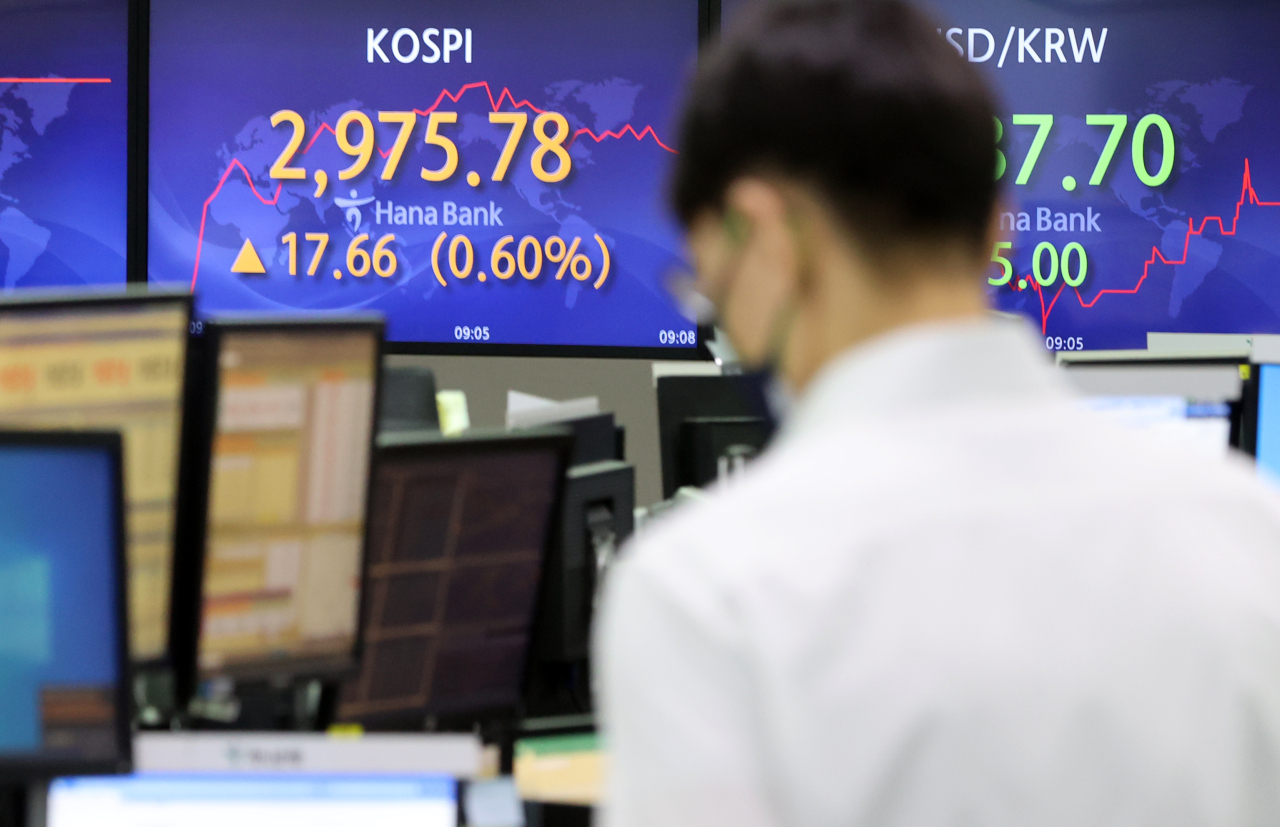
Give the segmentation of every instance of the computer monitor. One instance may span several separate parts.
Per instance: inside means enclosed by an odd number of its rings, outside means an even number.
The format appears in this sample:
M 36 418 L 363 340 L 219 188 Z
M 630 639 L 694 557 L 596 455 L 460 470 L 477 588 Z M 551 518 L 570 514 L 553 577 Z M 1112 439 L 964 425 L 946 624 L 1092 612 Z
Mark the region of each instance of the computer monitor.
M 150 0 L 146 48 L 151 90 L 142 121 L 147 132 L 148 276 L 152 284 L 180 282 L 196 291 L 198 314 L 373 309 L 386 316 L 388 346 L 402 352 L 620 356 L 668 359 L 700 358 L 699 331 L 667 290 L 668 277 L 684 260 L 681 236 L 664 203 L 666 175 L 676 154 L 677 112 L 687 71 L 697 52 L 699 5 L 696 0 L 561 0 L 555 2 L 350 0 Z M 282 52 L 281 30 L 297 45 Z
M 755 375 L 733 375 L 729 376 L 661 376 L 657 382 L 657 395 L 664 499 L 670 499 L 681 486 L 702 484 L 695 467 L 697 459 L 710 448 L 697 442 L 700 437 L 709 437 L 713 442 L 742 429 L 709 428 L 706 421 L 702 427 L 691 430 L 685 426 L 691 421 L 712 418 L 728 418 L 741 425 L 744 418 L 752 420 L 748 432 L 736 433 L 740 438 L 748 438 L 757 451 L 764 447 L 774 428 L 760 377 Z
M 1225 455 L 1231 446 L 1232 424 L 1232 405 L 1225 401 L 1199 401 L 1180 396 L 1097 396 L 1084 398 L 1081 403 L 1085 408 L 1109 418 L 1122 427 L 1146 432 L 1167 442 L 1209 454 Z
M 125 260 L 134 224 L 130 202 L 130 39 L 131 0 L 8 0 L 0 3 L 0 43 L 4 54 L 0 78 L 0 248 L 0 290 L 96 285 L 124 286 L 130 266 L 142 271 L 142 261 Z
M 566 474 L 566 486 L 555 539 L 547 560 L 539 598 L 532 656 L 525 687 L 525 710 L 528 717 L 564 716 L 589 712 L 592 707 L 589 658 L 592 625 L 600 589 L 618 550 L 634 531 L 635 487 L 635 466 L 615 459 L 570 467 Z
M 106 825 L 234 825 L 238 827 L 276 827 L 305 824 L 309 827 L 349 827 L 363 823 L 383 827 L 457 827 L 457 783 L 450 777 L 424 775 L 280 774 L 253 775 L 187 774 L 145 774 L 115 778 L 61 778 L 49 786 L 46 827 L 99 827 Z
M 415 366 L 386 366 L 383 372 L 379 425 L 379 432 L 439 430 L 440 426 L 436 395 L 436 383 L 433 371 L 428 368 Z
M 1256 461 L 1260 471 L 1280 482 L 1280 364 L 1268 364 L 1255 367 L 1257 377 L 1256 414 L 1252 419 Z
M 0 431 L 0 786 L 70 774 L 127 772 L 131 763 L 129 690 L 125 608 L 125 547 L 120 434 L 92 432 Z
M 1251 453 L 1252 430 L 1246 412 L 1255 393 L 1249 380 L 1251 366 L 1233 358 L 1146 357 L 1131 359 L 1094 358 L 1084 353 L 1060 366 L 1068 383 L 1083 397 L 1082 406 L 1107 416 L 1123 427 L 1141 429 L 1182 445 L 1221 455 L 1231 446 Z
M 597 590 L 602 572 L 612 560 L 613 553 L 634 532 L 635 468 L 630 464 L 612 459 L 590 464 L 573 466 L 568 470 L 557 540 L 548 558 L 539 607 L 536 650 L 539 660 L 564 661 L 585 660 L 589 655 L 590 631 Z
M 189 648 L 180 660 L 188 671 L 179 673 L 178 699 L 186 699 L 193 687 L 192 666 L 201 677 L 264 678 L 340 675 L 353 666 L 357 655 L 368 477 L 377 401 L 382 324 L 374 317 L 309 320 L 218 320 L 207 324 L 200 380 L 212 390 L 199 412 L 193 411 L 193 431 L 188 444 L 192 473 L 183 498 L 183 529 L 196 553 L 175 579 L 175 622 Z
M 425 434 L 381 435 L 375 471 L 368 547 L 369 551 L 364 650 L 360 671 L 343 686 L 337 717 L 372 727 L 422 727 L 428 715 L 442 720 L 506 714 L 519 703 L 539 582 L 558 511 L 570 438 L 566 433 L 545 431 L 488 437 L 441 438 Z
M 184 371 L 190 320 L 190 295 L 171 291 L 147 293 L 116 291 L 91 293 L 37 293 L 0 302 L 0 428 L 39 429 L 62 428 L 120 430 L 124 439 L 129 577 L 130 649 L 134 661 L 154 661 L 164 656 L 168 645 L 169 602 L 184 387 Z

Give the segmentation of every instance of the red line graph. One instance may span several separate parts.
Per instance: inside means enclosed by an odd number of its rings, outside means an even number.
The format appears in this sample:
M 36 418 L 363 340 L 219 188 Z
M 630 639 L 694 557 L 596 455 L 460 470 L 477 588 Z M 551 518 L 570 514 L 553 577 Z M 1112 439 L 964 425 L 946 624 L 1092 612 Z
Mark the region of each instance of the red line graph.
M 1176 260 L 1166 259 L 1157 247 L 1152 247 L 1151 255 L 1144 263 L 1142 275 L 1131 289 L 1101 289 L 1090 299 L 1086 301 L 1078 288 L 1072 288 L 1082 308 L 1093 308 L 1103 295 L 1130 295 L 1137 294 L 1148 277 L 1150 267 L 1157 263 L 1168 265 L 1182 265 L 1187 263 L 1191 238 L 1202 235 L 1210 222 L 1217 222 L 1220 235 L 1233 237 L 1236 233 L 1242 207 L 1246 204 L 1262 207 L 1280 207 L 1280 202 L 1269 202 L 1261 201 L 1253 187 L 1249 161 L 1246 157 L 1240 197 L 1236 205 L 1231 230 L 1226 229 L 1223 218 L 1219 216 L 1208 216 L 1202 219 L 1198 230 L 1194 218 L 1188 218 L 1188 227 L 1184 242 L 1183 258 Z M 1059 299 L 1068 285 L 1062 284 L 1046 306 L 1045 291 L 1032 275 L 1022 277 L 1028 288 L 1034 290 L 1039 298 L 1043 334 L 1047 333 L 1047 323 Z M 1015 292 L 1020 289 L 1015 285 Z
M 224 171 L 216 187 L 203 204 L 191 288 L 194 292 L 198 277 L 204 234 L 210 205 L 217 197 L 234 169 L 239 168 L 254 194 L 263 205 L 272 206 L 277 204 L 282 190 L 283 182 L 278 183 L 274 196 L 268 199 L 258 191 L 250 173 L 239 160 L 233 160 Z M 447 99 L 455 103 L 468 91 L 476 89 L 485 89 L 492 111 L 499 111 L 504 100 L 508 100 L 513 108 L 526 107 L 540 114 L 546 111 L 535 106 L 527 100 L 516 101 L 509 89 L 505 86 L 495 99 L 488 81 L 464 84 L 455 94 L 443 89 L 434 102 L 425 110 L 413 109 L 418 116 L 425 116 L 434 111 Z M 639 142 L 647 135 L 663 149 L 672 153 L 676 152 L 661 140 L 651 125 L 646 125 L 638 133 L 632 125 L 628 124 L 615 131 L 604 131 L 598 135 L 590 129 L 582 128 L 573 133 L 569 141 L 570 145 L 580 135 L 586 134 L 598 144 L 606 138 L 620 139 L 629 132 Z M 334 128 L 326 122 L 322 122 L 301 152 L 307 155 L 323 132 L 336 136 Z M 391 151 L 378 149 L 378 154 L 385 159 Z M 43 79 L 44 82 L 70 82 L 63 79 Z
M 239 168 L 243 174 L 253 193 L 264 205 L 273 206 L 277 204 L 283 187 L 283 182 L 278 183 L 274 196 L 269 200 L 258 191 L 249 172 L 237 158 L 229 164 L 211 195 L 204 202 L 202 212 L 191 289 L 194 291 L 198 274 L 202 250 L 203 240 L 209 207 L 221 191 L 233 169 Z
M 0 83 L 112 83 L 111 78 L 52 78 L 54 77 L 38 78 L 0 77 Z
M 513 108 L 527 108 L 539 114 L 548 111 L 535 106 L 526 99 L 516 101 L 509 89 L 505 86 L 495 99 L 490 84 L 486 81 L 464 84 L 456 93 L 443 89 L 434 102 L 425 109 L 413 109 L 414 113 L 420 116 L 426 116 L 435 111 L 447 99 L 456 104 L 466 92 L 477 89 L 484 89 L 489 100 L 491 111 L 500 111 L 503 101 L 507 100 Z M 676 151 L 661 140 L 651 125 L 647 125 L 638 131 L 629 123 L 616 130 L 602 132 L 598 134 L 589 128 L 580 128 L 573 133 L 567 143 L 572 144 L 579 136 L 586 135 L 598 144 L 606 138 L 620 139 L 630 133 L 638 142 L 648 136 L 663 149 L 674 154 Z M 336 135 L 332 126 L 323 121 L 305 148 L 304 153 L 309 150 L 322 133 L 326 131 Z M 378 149 L 379 156 L 386 158 L 391 150 L 385 151 Z

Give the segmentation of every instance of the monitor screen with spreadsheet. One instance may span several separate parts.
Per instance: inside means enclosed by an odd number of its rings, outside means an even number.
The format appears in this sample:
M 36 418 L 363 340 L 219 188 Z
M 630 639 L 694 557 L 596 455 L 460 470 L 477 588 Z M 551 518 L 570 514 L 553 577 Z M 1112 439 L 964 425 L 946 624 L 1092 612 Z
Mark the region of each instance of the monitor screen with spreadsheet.
M 208 432 L 208 485 L 204 517 L 200 628 L 197 649 L 198 670 L 205 675 L 255 668 L 275 669 L 304 662 L 340 668 L 351 663 L 357 639 L 368 474 L 373 433 L 381 333 L 379 322 L 334 320 L 314 323 L 211 324 L 209 367 L 216 372 L 216 403 Z
M 385 827 L 457 827 L 456 783 L 449 777 L 420 775 L 242 775 L 150 774 L 108 778 L 62 778 L 49 786 L 47 827 L 227 827 L 276 827 L 305 824 L 309 827 L 351 827 L 360 823 Z
M 0 302 L 0 428 L 63 428 L 120 430 L 124 438 L 129 576 L 130 650 L 134 660 L 149 661 L 164 655 L 168 640 L 170 579 L 174 540 L 174 517 L 190 305 L 190 295 L 170 292 L 157 295 L 113 294 L 42 296 Z

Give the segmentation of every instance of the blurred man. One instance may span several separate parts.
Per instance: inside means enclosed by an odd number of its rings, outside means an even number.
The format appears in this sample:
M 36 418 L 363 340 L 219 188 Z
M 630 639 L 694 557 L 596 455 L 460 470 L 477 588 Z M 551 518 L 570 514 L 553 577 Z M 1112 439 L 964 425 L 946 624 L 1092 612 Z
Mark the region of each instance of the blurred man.
M 773 366 L 799 399 L 775 444 L 745 475 L 641 536 L 611 577 L 597 641 L 601 709 L 612 766 L 604 823 L 613 827 L 801 825 L 1236 825 L 1280 822 L 1280 506 L 1242 463 L 1204 461 L 1095 420 L 1077 408 L 1029 330 L 988 316 L 984 291 L 997 229 L 993 102 L 979 75 L 938 34 L 936 25 L 897 2 L 818 0 L 759 9 L 704 56 L 688 96 L 673 191 L 701 285 L 746 363 Z

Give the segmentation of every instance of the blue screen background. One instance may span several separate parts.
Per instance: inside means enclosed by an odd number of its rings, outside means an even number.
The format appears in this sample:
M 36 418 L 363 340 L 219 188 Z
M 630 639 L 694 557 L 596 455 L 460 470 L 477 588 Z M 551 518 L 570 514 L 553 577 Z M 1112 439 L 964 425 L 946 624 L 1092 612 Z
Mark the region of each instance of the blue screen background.
M 380 0 L 375 3 L 156 0 L 151 4 L 150 231 L 149 279 L 195 285 L 198 312 L 374 309 L 387 314 L 389 340 L 403 342 L 457 342 L 459 326 L 487 331 L 460 340 L 532 345 L 663 346 L 660 331 L 693 331 L 664 290 L 665 280 L 682 256 L 679 235 L 663 201 L 679 86 L 696 53 L 696 0 L 566 0 L 552 4 Z M 458 111 L 458 123 L 440 128 L 459 147 L 459 171 L 446 183 L 428 183 L 417 171 L 442 166 L 444 151 L 424 144 L 427 117 L 421 116 L 393 181 L 379 178 L 384 161 L 378 154 L 357 178 L 339 182 L 337 172 L 351 163 L 329 131 L 343 112 L 357 108 L 372 116 L 380 152 L 391 149 L 398 127 L 376 123 L 378 110 L 427 110 L 439 100 L 439 111 Z M 537 279 L 495 279 L 489 251 L 507 233 L 518 243 L 523 236 L 580 238 L 594 275 L 589 280 L 557 279 L 549 262 Z M 532 107 L 562 112 L 576 135 L 568 146 L 574 169 L 561 183 L 544 184 L 531 173 L 530 156 L 536 148 Z M 392 54 L 392 37 L 400 27 L 472 30 L 472 63 L 455 51 L 450 62 L 400 64 Z M 267 173 L 292 134 L 289 126 L 270 127 L 270 115 L 291 108 L 307 121 L 306 139 L 293 163 L 309 171 L 326 170 L 330 184 L 319 198 L 313 178 L 278 185 Z M 359 233 L 395 235 L 396 275 L 353 278 L 345 268 L 348 242 Z M 396 225 L 390 206 L 434 206 L 442 223 L 446 202 L 499 215 L 503 226 Z M 446 246 L 439 256 L 446 284 L 439 284 L 431 265 L 433 243 L 441 231 L 470 237 L 476 264 L 466 281 L 449 275 Z M 509 128 L 487 122 L 495 102 L 502 111 L 527 111 L 531 119 L 504 182 L 489 181 Z M 266 269 L 266 275 L 235 275 L 230 268 L 248 238 Z M 331 241 L 315 276 L 304 275 L 316 245 L 302 240 L 305 232 L 329 233 Z M 379 45 L 391 62 L 369 61 L 368 28 L 390 30 Z M 298 233 L 298 276 L 289 276 L 284 234 Z M 610 252 L 611 273 L 600 289 L 593 285 L 604 264 L 596 233 Z M 477 188 L 464 180 L 468 170 L 481 173 Z
M 128 4 L 123 0 L 86 0 L 70 4 L 36 0 L 0 3 L 0 78 L 109 78 L 111 83 L 13 83 L 0 80 L 0 284 L 3 288 L 119 284 L 126 281 L 127 145 L 127 64 Z
M 1001 149 L 1009 163 L 1003 179 L 1014 221 L 1004 224 L 1014 276 L 1008 284 L 989 288 L 994 307 L 1026 316 L 1053 350 L 1145 348 L 1147 332 L 1214 333 L 1280 333 L 1280 202 L 1280 152 L 1280 63 L 1275 58 L 1280 5 L 1266 0 L 1151 2 L 1121 0 L 1069 3 L 1056 0 L 930 0 L 944 37 L 982 68 L 1003 100 Z M 1153 113 L 1166 117 L 1174 136 L 1176 161 L 1168 181 L 1155 187 L 1142 183 L 1132 165 L 1132 140 L 1140 118 Z M 1032 255 L 1046 241 L 1060 254 L 1072 241 L 1081 244 L 1088 257 L 1088 272 L 1078 290 L 1064 285 L 1062 275 L 1043 289 L 1034 279 Z M 1108 127 L 1087 124 L 1086 115 L 1128 114 L 1128 123 L 1106 175 L 1096 187 L 1089 182 L 1108 138 Z M 1014 114 L 1053 114 L 1055 122 L 1027 183 L 1014 183 L 1038 130 L 1011 122 Z M 1152 173 L 1161 166 L 1159 131 L 1153 128 L 1146 138 L 1144 160 Z M 729 26 L 747 1 L 722 0 L 722 21 Z M 1048 51 L 1049 28 L 1061 30 L 1064 63 Z M 1091 30 L 1099 61 L 1084 44 L 1085 30 Z M 1050 254 L 1043 253 L 1042 278 L 1051 273 Z M 1002 66 L 1000 59 L 1012 27 L 1014 33 Z M 1077 180 L 1074 191 L 1064 188 L 1067 175 Z M 1069 38 L 1074 30 L 1080 62 Z M 1245 187 L 1246 162 L 1252 191 Z M 1079 259 L 1072 253 L 1072 276 Z M 1020 230 L 1019 212 L 1028 217 Z
M 1276 481 L 1280 483 L 1280 365 L 1265 365 L 1260 367 L 1257 431 L 1256 436 L 1256 458 L 1259 468 L 1272 476 Z
M 0 446 L 0 699 L 0 757 L 39 750 L 41 743 L 39 691 L 45 685 L 94 686 L 115 689 L 118 673 L 116 537 L 114 512 L 115 482 L 112 459 L 105 451 L 86 449 Z

